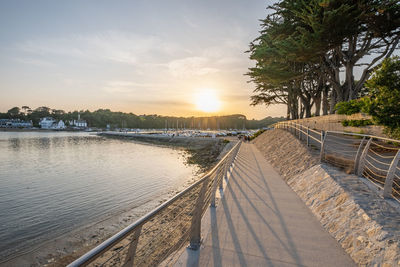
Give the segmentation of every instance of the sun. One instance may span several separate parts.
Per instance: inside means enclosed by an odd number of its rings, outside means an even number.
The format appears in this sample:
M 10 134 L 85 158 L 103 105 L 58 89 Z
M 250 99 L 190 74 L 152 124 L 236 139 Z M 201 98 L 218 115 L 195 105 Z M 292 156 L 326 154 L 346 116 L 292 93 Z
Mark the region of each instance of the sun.
M 215 112 L 219 110 L 221 105 L 221 103 L 217 95 L 215 90 L 207 89 L 201 89 L 195 96 L 195 100 L 196 108 L 201 111 L 206 112 Z

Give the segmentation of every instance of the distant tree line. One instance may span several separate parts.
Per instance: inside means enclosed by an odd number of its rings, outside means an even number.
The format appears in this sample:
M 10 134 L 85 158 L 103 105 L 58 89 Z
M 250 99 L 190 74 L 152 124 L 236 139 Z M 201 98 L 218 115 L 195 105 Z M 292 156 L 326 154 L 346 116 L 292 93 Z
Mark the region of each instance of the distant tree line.
M 89 127 L 104 128 L 108 125 L 113 128 L 129 128 L 152 129 L 217 129 L 256 129 L 268 126 L 278 121 L 284 120 L 284 117 L 278 118 L 268 117 L 261 120 L 249 120 L 243 115 L 238 114 L 225 116 L 197 117 L 180 117 L 153 115 L 136 115 L 132 113 L 114 112 L 108 109 L 100 109 L 92 112 L 88 110 L 84 111 L 80 111 L 66 112 L 62 110 L 54 109 L 47 107 L 40 107 L 35 109 L 31 109 L 27 106 L 20 107 L 13 107 L 6 113 L 0 113 L 0 119 L 19 119 L 32 121 L 34 126 L 38 126 L 41 118 L 46 117 L 52 117 L 58 120 L 63 120 L 68 126 L 68 122 L 77 119 L 79 114 L 81 119 L 86 120 Z
M 294 119 L 335 112 L 335 107 L 338 102 L 353 100 L 363 96 L 366 92 L 364 85 L 373 71 L 379 67 L 383 59 L 388 58 L 399 48 L 400 30 L 400 5 L 398 0 L 282 0 L 268 8 L 273 12 L 262 21 L 260 35 L 251 43 L 249 51 L 250 57 L 256 63 L 247 74 L 256 86 L 252 100 L 253 105 L 263 104 L 267 105 L 282 104 L 287 105 L 287 118 Z M 357 68 L 361 74 L 359 81 L 355 80 L 354 73 Z

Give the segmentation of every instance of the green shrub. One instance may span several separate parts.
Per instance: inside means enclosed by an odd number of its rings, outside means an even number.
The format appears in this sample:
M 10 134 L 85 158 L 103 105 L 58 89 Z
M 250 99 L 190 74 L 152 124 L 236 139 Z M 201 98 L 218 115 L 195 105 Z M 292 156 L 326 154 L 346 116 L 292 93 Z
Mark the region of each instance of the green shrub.
M 364 108 L 365 103 L 364 103 L 363 99 L 355 99 L 355 100 L 340 102 L 336 104 L 335 108 L 338 114 L 350 115 L 358 113 L 360 113 Z
M 265 130 L 259 130 L 251 136 L 250 139 L 251 140 L 255 139 L 257 137 L 262 134 Z
M 342 123 L 342 125 L 346 127 L 346 126 L 359 127 L 370 125 L 372 125 L 374 124 L 372 120 L 343 120 Z
M 399 57 L 395 57 L 391 58 L 388 58 L 383 61 L 381 67 L 375 71 L 369 80 L 365 84 L 366 88 L 368 88 L 370 96 L 368 101 L 368 109 L 369 113 L 378 124 L 384 125 L 389 133 L 396 135 L 400 130 L 400 61 Z

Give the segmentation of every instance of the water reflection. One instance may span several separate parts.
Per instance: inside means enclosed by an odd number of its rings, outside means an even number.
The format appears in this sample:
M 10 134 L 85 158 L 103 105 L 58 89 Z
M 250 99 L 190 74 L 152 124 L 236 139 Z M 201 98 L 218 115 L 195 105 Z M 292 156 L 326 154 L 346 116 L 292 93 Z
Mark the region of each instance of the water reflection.
M 0 140 L 1 141 L 8 141 L 10 149 L 15 150 L 19 150 L 22 148 L 26 149 L 29 148 L 38 149 L 42 150 L 49 149 L 52 147 L 65 147 L 73 145 L 85 145 L 98 144 L 104 141 L 104 137 L 94 136 L 77 136 L 57 137 L 53 137 L 45 136 L 47 137 L 33 138 L 10 138 L 7 140 Z

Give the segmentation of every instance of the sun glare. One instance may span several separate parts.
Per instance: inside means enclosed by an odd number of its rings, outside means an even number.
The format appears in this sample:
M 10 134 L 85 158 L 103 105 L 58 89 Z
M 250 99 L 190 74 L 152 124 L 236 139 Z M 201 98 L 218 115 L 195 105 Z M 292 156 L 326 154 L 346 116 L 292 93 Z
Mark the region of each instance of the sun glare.
M 215 91 L 216 90 L 205 89 L 200 90 L 195 96 L 195 100 L 196 108 L 204 112 L 215 112 L 219 110 L 221 105 L 221 103 Z

